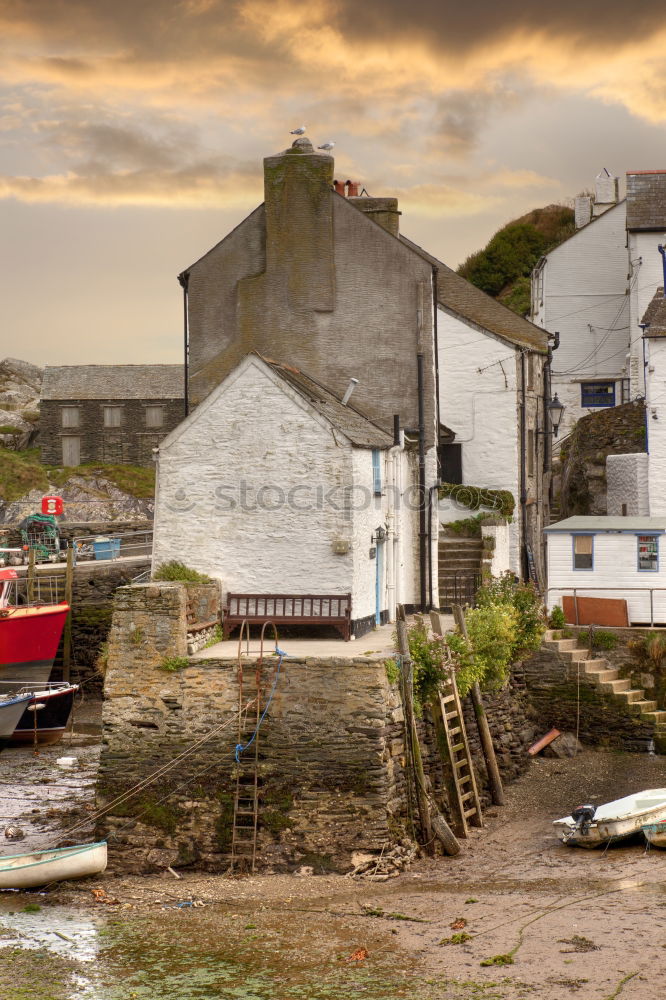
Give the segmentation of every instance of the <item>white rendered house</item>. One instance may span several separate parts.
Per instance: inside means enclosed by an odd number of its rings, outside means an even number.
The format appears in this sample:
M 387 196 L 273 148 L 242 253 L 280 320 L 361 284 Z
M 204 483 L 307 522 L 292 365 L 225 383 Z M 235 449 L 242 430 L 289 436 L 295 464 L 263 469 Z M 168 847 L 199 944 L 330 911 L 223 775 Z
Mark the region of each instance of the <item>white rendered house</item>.
M 266 360 L 254 353 L 247 355 L 160 446 L 156 497 L 153 566 L 177 559 L 221 581 L 223 593 L 302 594 L 351 594 L 353 633 L 358 636 L 375 624 L 392 620 L 396 604 L 419 604 L 419 530 L 417 454 L 399 443 L 359 411 L 295 368 Z M 435 484 L 435 449 L 427 457 L 428 482 Z M 430 558 L 431 585 L 436 594 L 436 558 Z

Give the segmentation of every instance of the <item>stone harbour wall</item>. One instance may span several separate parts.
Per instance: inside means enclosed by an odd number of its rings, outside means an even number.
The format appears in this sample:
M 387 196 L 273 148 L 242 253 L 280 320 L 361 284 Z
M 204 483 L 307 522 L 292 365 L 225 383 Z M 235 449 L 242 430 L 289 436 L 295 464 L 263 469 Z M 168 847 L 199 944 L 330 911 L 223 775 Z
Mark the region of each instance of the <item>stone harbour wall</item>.
M 244 662 L 241 693 L 237 659 L 186 660 L 187 666 L 173 669 L 173 657 L 186 657 L 186 592 L 179 584 L 154 584 L 120 589 L 109 640 L 109 660 L 105 684 L 104 737 L 98 793 L 101 806 L 137 783 L 213 729 L 220 731 L 153 785 L 105 818 L 100 834 L 112 833 L 111 858 L 122 856 L 122 866 L 142 870 L 174 864 L 192 864 L 211 870 L 226 870 L 229 860 L 236 775 L 252 769 L 254 745 L 235 763 L 235 744 L 247 741 L 257 719 L 252 707 L 239 735 L 236 712 L 256 691 L 257 662 Z M 262 803 L 259 836 L 260 866 L 278 871 L 309 864 L 317 871 L 348 869 L 356 851 L 377 851 L 401 835 L 404 798 L 402 710 L 381 658 L 359 657 L 352 659 L 284 659 L 258 740 L 258 771 Z M 259 671 L 264 703 L 275 679 L 277 659 L 269 656 Z
M 542 648 L 513 671 L 515 678 L 524 685 L 530 703 L 530 717 L 541 736 L 554 727 L 563 731 L 578 732 L 581 742 L 593 746 L 606 747 L 628 751 L 643 752 L 647 749 L 653 736 L 654 727 L 629 712 L 626 705 L 616 701 L 613 695 L 602 692 L 581 670 L 579 678 L 578 668 L 561 657 L 557 651 Z M 600 652 L 598 656 L 606 656 L 605 652 Z

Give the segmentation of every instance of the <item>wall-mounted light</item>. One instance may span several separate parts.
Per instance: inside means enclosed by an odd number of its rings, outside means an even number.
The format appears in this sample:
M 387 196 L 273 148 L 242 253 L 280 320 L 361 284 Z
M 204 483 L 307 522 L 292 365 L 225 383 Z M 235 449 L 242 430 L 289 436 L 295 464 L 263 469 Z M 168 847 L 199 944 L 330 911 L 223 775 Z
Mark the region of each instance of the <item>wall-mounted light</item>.
M 557 393 L 554 398 L 547 403 L 546 410 L 550 427 L 546 430 L 537 430 L 537 434 L 543 434 L 552 433 L 556 438 L 565 408 L 565 407 L 559 400 Z

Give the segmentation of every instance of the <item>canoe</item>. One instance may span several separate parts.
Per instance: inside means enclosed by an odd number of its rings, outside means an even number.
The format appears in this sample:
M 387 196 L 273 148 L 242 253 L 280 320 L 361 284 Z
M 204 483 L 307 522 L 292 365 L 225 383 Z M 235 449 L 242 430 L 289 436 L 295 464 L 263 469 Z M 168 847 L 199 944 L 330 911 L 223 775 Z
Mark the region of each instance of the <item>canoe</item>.
M 666 818 L 660 821 L 642 825 L 643 834 L 650 845 L 660 847 L 666 848 Z
M 101 873 L 105 870 L 107 863 L 107 843 L 104 841 L 95 843 L 0 857 L 0 889 L 23 889 L 63 880 L 80 878 Z
M 555 820 L 554 824 L 563 843 L 573 846 L 595 847 L 613 841 L 625 839 L 639 832 L 646 825 L 666 820 L 666 788 L 645 790 L 602 805 L 598 807 L 580 807 L 570 816 Z

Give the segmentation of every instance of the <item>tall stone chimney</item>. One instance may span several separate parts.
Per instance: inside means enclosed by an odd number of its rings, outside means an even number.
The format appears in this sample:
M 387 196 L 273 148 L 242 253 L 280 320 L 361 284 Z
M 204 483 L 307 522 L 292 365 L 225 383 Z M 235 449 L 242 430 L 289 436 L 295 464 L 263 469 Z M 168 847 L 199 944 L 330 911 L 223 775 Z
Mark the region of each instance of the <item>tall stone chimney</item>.
M 361 197 L 349 196 L 348 201 L 375 221 L 396 238 L 399 234 L 399 218 L 401 213 L 398 209 L 398 199 L 393 197 L 382 197 L 376 198 L 363 196 Z
M 329 155 L 315 152 L 309 139 L 300 136 L 285 152 L 264 159 L 266 238 L 266 273 L 271 285 L 286 288 L 289 308 L 295 311 L 332 311 L 334 307 L 335 279 L 333 219 L 331 190 L 334 176 L 334 159 Z

